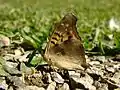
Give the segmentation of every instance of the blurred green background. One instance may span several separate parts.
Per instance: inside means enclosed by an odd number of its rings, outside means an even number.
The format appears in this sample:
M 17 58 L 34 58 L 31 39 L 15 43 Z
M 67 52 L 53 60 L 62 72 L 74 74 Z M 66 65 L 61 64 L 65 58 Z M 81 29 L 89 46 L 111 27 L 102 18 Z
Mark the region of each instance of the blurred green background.
M 100 52 L 100 54 L 112 54 L 120 51 L 120 34 L 119 30 L 110 30 L 109 25 L 109 20 L 113 17 L 115 17 L 119 23 L 120 17 L 120 12 L 119 14 L 120 8 L 120 0 L 0 0 L 0 35 L 4 35 L 10 38 L 12 42 L 13 43 L 22 44 L 20 43 L 26 42 L 31 45 L 35 48 L 39 48 L 39 50 L 42 50 L 42 47 L 45 42 L 46 44 L 47 39 L 52 31 L 53 29 L 54 23 L 58 22 L 66 13 L 74 13 L 78 19 L 77 25 L 77 29 L 84 43 L 83 42 L 86 51 L 96 52 Z

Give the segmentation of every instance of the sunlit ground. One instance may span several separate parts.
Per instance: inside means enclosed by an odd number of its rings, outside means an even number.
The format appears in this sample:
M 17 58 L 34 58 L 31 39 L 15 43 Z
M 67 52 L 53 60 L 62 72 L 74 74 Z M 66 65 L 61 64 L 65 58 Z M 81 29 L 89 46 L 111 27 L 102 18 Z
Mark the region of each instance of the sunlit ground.
M 51 32 L 52 28 L 53 27 L 55 22 L 59 21 L 66 13 L 73 13 L 77 16 L 78 20 L 77 25 L 77 29 L 84 42 L 84 46 L 86 50 L 91 50 L 96 47 L 99 48 L 95 50 L 97 50 L 103 53 L 104 53 L 106 49 L 112 49 L 119 48 L 120 43 L 119 45 L 120 39 L 119 41 L 118 31 L 117 33 L 110 30 L 108 24 L 110 19 L 114 17 L 115 19 L 119 21 L 120 19 L 120 12 L 119 14 L 120 6 L 120 1 L 118 0 L 1 0 L 0 3 L 0 26 L 1 30 L 0 33 L 13 38 L 13 40 L 17 38 L 23 36 L 24 40 L 29 42 L 30 43 L 36 48 L 40 45 L 42 45 Z M 27 31 L 28 29 L 32 29 L 32 31 Z M 115 36 L 111 38 L 110 39 L 110 35 Z M 38 32 L 37 34 L 35 33 Z

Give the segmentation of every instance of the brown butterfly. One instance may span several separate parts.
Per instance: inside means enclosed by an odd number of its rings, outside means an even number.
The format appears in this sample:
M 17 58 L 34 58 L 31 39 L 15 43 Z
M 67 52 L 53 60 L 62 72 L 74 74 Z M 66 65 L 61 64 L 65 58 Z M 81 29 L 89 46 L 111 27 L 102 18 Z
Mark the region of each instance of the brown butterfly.
M 76 26 L 77 19 L 74 15 L 70 13 L 70 14 L 65 15 L 61 21 L 59 23 L 55 24 L 55 28 L 53 33 L 51 37 L 50 38 L 45 51 L 44 56 L 44 57 L 50 65 L 57 67 L 61 69 L 73 70 L 80 69 L 84 70 L 83 66 L 84 67 L 88 66 L 86 64 L 86 62 L 84 50 L 80 36 L 78 34 Z

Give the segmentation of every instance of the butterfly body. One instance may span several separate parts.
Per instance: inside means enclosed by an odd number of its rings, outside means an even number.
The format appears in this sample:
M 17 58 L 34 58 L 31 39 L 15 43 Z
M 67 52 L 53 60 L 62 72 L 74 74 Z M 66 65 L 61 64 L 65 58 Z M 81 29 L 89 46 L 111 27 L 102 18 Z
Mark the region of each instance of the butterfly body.
M 71 14 L 69 14 L 65 16 L 60 22 L 55 25 L 55 29 L 46 48 L 44 56 L 48 63 L 49 64 L 56 67 L 63 69 L 74 70 L 78 69 L 82 69 L 83 71 L 83 67 L 81 66 L 86 66 L 86 62 L 84 50 L 81 39 L 78 34 L 77 32 L 76 23 L 77 20 L 75 16 Z

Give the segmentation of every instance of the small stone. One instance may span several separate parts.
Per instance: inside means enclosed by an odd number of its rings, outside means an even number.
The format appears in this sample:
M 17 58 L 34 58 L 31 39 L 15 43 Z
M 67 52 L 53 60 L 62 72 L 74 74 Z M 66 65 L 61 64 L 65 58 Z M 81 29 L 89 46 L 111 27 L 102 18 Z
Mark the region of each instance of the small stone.
M 101 83 L 101 87 L 96 90 L 108 90 L 108 85 L 103 83 Z
M 5 79 L 3 82 L 0 82 L 0 90 L 7 90 L 8 86 L 6 83 Z
M 66 83 L 65 82 L 62 86 L 57 89 L 58 90 L 70 90 L 69 85 Z
M 43 82 L 47 84 L 51 83 L 52 82 L 53 82 L 49 73 L 45 73 L 44 75 L 43 73 Z
M 11 62 L 7 61 L 6 64 L 8 66 L 11 68 L 17 67 L 18 63 L 15 62 Z
M 22 89 L 24 90 L 46 90 L 42 87 L 32 86 L 26 86 L 26 87 Z
M 68 72 L 70 76 L 76 74 L 76 72 L 74 71 L 68 71 Z
M 99 69 L 101 68 L 92 67 L 89 69 L 89 68 L 85 71 L 91 74 L 94 74 L 100 76 L 98 75 L 103 76 L 104 74 L 103 70 Z
M 35 70 L 35 68 L 33 67 L 28 67 L 24 64 L 26 63 L 21 63 L 20 66 L 20 70 L 21 72 L 27 74 L 25 75 L 32 74 L 33 74 Z
M 51 75 L 54 81 L 58 83 L 64 83 L 64 79 L 57 73 L 55 72 L 51 72 Z
M 71 85 L 72 85 L 72 87 L 74 90 L 75 88 L 80 88 L 80 89 L 89 89 L 89 90 L 96 90 L 96 88 L 92 85 L 93 84 L 93 79 L 87 73 L 74 73 L 72 72 L 72 74 L 70 73 L 71 75 L 70 76 Z M 72 75 L 73 74 L 73 75 Z
M 14 89 L 11 85 L 8 90 L 14 90 Z
M 108 85 L 104 83 L 100 83 L 99 81 L 95 81 L 94 84 L 97 89 L 98 90 L 108 90 Z
M 10 44 L 10 39 L 8 37 L 1 35 L 0 36 L 0 47 L 7 46 L 11 45 Z
M 114 67 L 110 66 L 106 66 L 105 69 L 109 72 L 115 73 L 114 72 L 116 71 Z
M 118 89 L 113 89 L 116 90 L 120 90 L 120 88 L 116 88 Z
M 100 88 L 101 86 L 100 82 L 98 81 L 94 81 L 94 85 L 96 88 Z
M 116 64 L 113 66 L 116 70 L 118 70 L 119 72 L 120 67 L 120 63 Z
M 92 61 L 88 63 L 91 65 L 99 65 L 101 63 L 98 61 Z
M 48 83 L 51 83 L 52 82 L 51 77 L 49 73 L 46 74 L 48 78 Z
M 26 52 L 25 54 L 24 52 L 24 55 L 17 56 L 13 57 L 16 58 L 14 59 L 20 62 L 27 62 L 29 58 L 26 57 L 30 54 L 30 52 Z
M 56 86 L 56 82 L 53 82 L 49 84 L 47 88 L 47 90 L 55 90 Z
M 20 56 L 22 54 L 21 50 L 17 49 L 15 51 L 14 49 L 15 56 Z
M 103 63 L 107 61 L 105 58 L 105 56 L 94 56 L 95 60 L 95 61 L 99 61 Z
M 23 81 L 21 81 L 19 77 L 15 76 L 7 76 L 7 80 L 11 81 L 8 83 L 13 82 L 13 85 L 19 88 L 24 88 L 25 87 L 25 83 L 24 85 Z
M 116 72 L 111 79 L 112 80 L 117 84 L 120 86 L 120 72 Z

